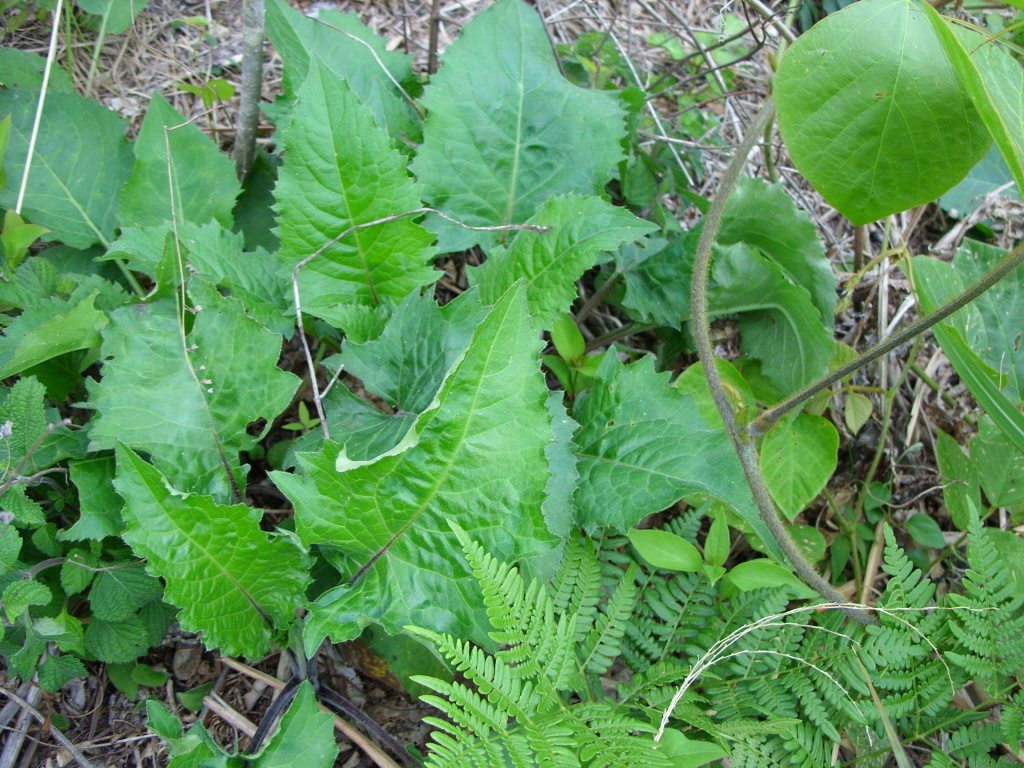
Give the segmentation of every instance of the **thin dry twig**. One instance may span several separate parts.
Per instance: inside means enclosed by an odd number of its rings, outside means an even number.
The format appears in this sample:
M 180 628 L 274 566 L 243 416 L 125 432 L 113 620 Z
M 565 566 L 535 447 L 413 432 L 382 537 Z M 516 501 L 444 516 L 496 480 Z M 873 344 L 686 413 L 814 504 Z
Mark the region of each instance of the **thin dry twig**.
M 47 730 L 60 745 L 68 751 L 82 768 L 98 768 L 92 762 L 81 753 L 75 745 L 57 728 L 50 723 Z M 29 713 L 40 725 L 47 727 L 47 718 L 25 699 L 12 692 L 0 687 L 0 693 L 19 704 L 25 712 Z

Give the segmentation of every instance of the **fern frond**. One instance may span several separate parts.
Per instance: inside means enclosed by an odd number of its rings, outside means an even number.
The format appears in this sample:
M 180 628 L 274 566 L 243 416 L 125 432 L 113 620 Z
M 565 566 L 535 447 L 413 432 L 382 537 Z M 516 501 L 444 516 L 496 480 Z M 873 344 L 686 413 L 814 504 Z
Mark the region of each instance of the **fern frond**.
M 821 738 L 821 733 L 808 723 L 801 723 L 790 728 L 787 733 L 776 738 L 781 747 L 786 753 L 791 765 L 795 768 L 816 768 L 827 765 L 826 754 L 826 742 Z
M 1004 741 L 1009 744 L 1014 751 L 1020 750 L 1024 741 L 1024 692 L 1018 694 L 1004 705 L 1001 716 L 1001 725 Z
M 581 536 L 578 532 L 566 540 L 558 568 L 551 581 L 549 590 L 555 612 L 562 615 L 577 616 L 576 642 L 581 642 L 589 632 L 596 616 L 599 599 L 600 565 L 595 554 L 593 541 L 589 537 Z
M 959 642 L 960 648 L 948 654 L 949 659 L 989 690 L 1001 688 L 1024 668 L 1024 595 L 1018 594 L 1015 585 L 976 517 L 969 525 L 968 569 L 964 583 L 965 595 L 949 595 L 950 603 L 960 609 L 949 622 L 949 628 Z
M 637 565 L 631 564 L 622 576 L 621 580 L 598 616 L 591 631 L 580 646 L 579 655 L 582 667 L 593 674 L 602 674 L 610 668 L 613 661 L 618 657 L 625 629 L 632 615 L 637 592 L 636 577 Z
M 971 761 L 972 765 L 980 757 L 988 757 L 988 753 L 994 749 L 1002 742 L 1003 738 L 999 724 L 979 722 L 956 730 L 951 734 L 946 748 L 953 756 Z
M 935 585 L 923 576 L 920 570 L 916 568 L 896 542 L 892 529 L 885 524 L 884 533 L 886 543 L 883 570 L 891 576 L 884 593 L 879 602 L 879 607 L 904 609 L 911 608 L 926 608 L 930 606 L 935 592 Z M 913 623 L 920 621 L 922 615 L 916 611 L 900 611 L 899 618 L 906 622 Z M 879 617 L 883 625 L 900 624 L 897 618 L 880 612 Z

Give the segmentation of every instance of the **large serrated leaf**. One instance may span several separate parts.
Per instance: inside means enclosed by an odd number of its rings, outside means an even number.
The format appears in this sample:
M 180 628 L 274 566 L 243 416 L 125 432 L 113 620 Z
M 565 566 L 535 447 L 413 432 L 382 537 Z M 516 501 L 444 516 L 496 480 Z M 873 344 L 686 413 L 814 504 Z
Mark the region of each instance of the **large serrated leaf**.
M 346 84 L 316 58 L 299 93 L 299 103 L 283 139 L 287 152 L 276 190 L 282 258 L 292 265 L 316 251 L 350 227 L 420 207 L 417 187 L 406 174 L 404 160 Z M 440 275 L 429 263 L 433 254 L 432 235 L 407 217 L 356 231 L 326 249 L 300 273 L 299 282 L 303 310 L 330 319 L 338 305 L 353 304 L 373 307 L 396 301 L 420 287 L 434 282 Z
M 94 101 L 68 93 L 49 93 L 45 103 L 22 212 L 26 219 L 49 228 L 53 237 L 71 246 L 84 249 L 96 243 L 109 243 L 117 224 L 118 195 L 131 173 L 131 148 L 124 135 L 126 123 L 113 112 Z M 27 155 L 39 95 L 37 91 L 2 90 L 0 94 L 0 115 L 12 114 L 12 124 L 9 142 L 3 161 L 8 183 L 0 193 L 0 207 L 13 208 L 16 202 Z
M 193 368 L 206 384 L 197 383 L 189 369 L 173 301 L 168 300 L 122 308 L 112 313 L 101 350 L 104 361 L 102 381 L 89 380 L 90 403 L 98 412 L 90 427 L 90 450 L 111 449 L 117 441 L 150 454 L 157 467 L 191 491 L 209 494 L 224 502 L 232 497 L 224 462 L 236 470 L 239 450 L 251 439 L 245 431 L 249 423 L 260 418 L 271 420 L 287 407 L 298 384 L 297 377 L 276 368 L 282 339 L 246 316 L 239 301 L 223 298 L 202 281 L 194 281 L 191 290 L 194 302 L 202 306 L 187 337 Z
M 735 451 L 723 428 L 713 429 L 704 420 L 692 395 L 684 395 L 669 384 L 669 373 L 656 374 L 650 357 L 624 367 L 613 354 L 606 355 L 592 389 L 579 400 L 573 414 L 581 426 L 575 437 L 580 481 L 575 496 L 579 524 L 591 530 L 605 526 L 624 533 L 648 514 L 664 510 L 689 493 L 705 493 L 723 501 L 741 515 L 767 541 L 773 541 L 758 516 Z
M 147 558 L 147 571 L 166 580 L 166 599 L 181 608 L 181 626 L 191 631 L 203 631 L 207 647 L 220 647 L 224 654 L 261 658 L 269 649 L 273 631 L 287 629 L 304 600 L 304 590 L 310 579 L 306 555 L 289 538 L 269 536 L 259 528 L 260 511 L 241 505 L 221 506 L 208 497 L 176 491 L 165 476 L 120 442 L 115 447 L 117 462 L 116 490 L 125 499 L 124 516 L 127 527 L 123 537 L 139 555 Z
M 864 224 L 937 198 L 961 180 L 984 155 L 992 140 L 925 13 L 932 10 L 919 0 L 863 0 L 827 16 L 787 49 L 774 82 L 780 131 L 798 168 L 827 200 L 855 224 Z
M 550 231 L 542 233 L 524 231 L 518 232 L 509 247 L 495 246 L 489 249 L 487 261 L 479 267 L 466 269 L 470 281 L 479 285 L 483 304 L 494 304 L 518 279 L 526 279 L 529 310 L 539 328 L 549 328 L 559 313 L 568 309 L 577 296 L 576 282 L 595 262 L 599 253 L 613 250 L 623 243 L 635 240 L 657 229 L 655 225 L 637 218 L 623 208 L 617 208 L 600 198 L 565 195 L 547 200 L 527 224 L 550 227 Z
M 412 77 L 411 56 L 387 49 L 385 40 L 375 35 L 352 13 L 345 14 L 321 7 L 316 18 L 305 17 L 282 0 L 266 0 L 266 23 L 267 35 L 284 62 L 282 83 L 286 102 L 294 102 L 298 89 L 306 79 L 313 60 L 318 59 L 337 76 L 344 78 L 363 105 L 373 113 L 377 123 L 394 139 L 408 133 L 415 141 L 418 121 L 411 106 L 396 84 L 408 81 Z M 290 104 L 279 110 L 277 101 L 272 109 L 280 130 L 286 128 L 292 118 Z
M 542 553 L 557 543 L 547 529 L 542 511 L 549 470 L 545 449 L 553 439 L 545 382 L 536 362 L 540 344 L 526 311 L 525 289 L 520 283 L 503 298 L 478 327 L 470 347 L 437 396 L 436 404 L 419 418 L 412 432 L 389 454 L 368 462 L 353 462 L 329 444 L 325 454 L 300 456 L 305 478 L 278 472 L 272 478 L 295 504 L 297 529 L 304 542 L 325 544 L 343 551 L 355 568 L 369 566 L 359 582 L 319 601 L 306 632 L 329 632 L 332 637 L 351 636 L 361 615 L 379 619 L 390 634 L 408 625 L 429 626 L 487 643 L 488 620 L 475 583 L 458 553 L 460 549 L 446 520 L 454 520 L 498 557 L 509 561 Z
M 241 189 L 231 162 L 206 135 L 168 104 L 159 93 L 154 93 L 135 144 L 135 163 L 132 174 L 121 195 L 120 226 L 150 226 L 173 220 L 201 224 L 213 219 L 227 227 L 232 225 L 232 208 Z M 168 180 L 168 165 L 174 181 L 173 198 Z
M 714 316 L 739 314 L 743 351 L 762 361 L 764 374 L 785 394 L 794 392 L 825 373 L 833 352 L 832 331 L 825 326 L 806 289 L 787 280 L 777 265 L 746 245 L 716 246 L 708 293 L 708 303 Z
M 563 78 L 552 55 L 551 45 L 539 15 L 520 0 L 500 0 L 468 23 L 457 41 L 447 48 L 442 67 L 424 93 L 423 102 L 430 112 L 424 126 L 424 140 L 411 167 L 424 186 L 424 200 L 469 225 L 521 224 L 528 220 L 548 198 L 561 193 L 599 194 L 610 177 L 610 170 L 623 157 L 619 142 L 624 133 L 624 113 L 610 93 L 576 88 Z M 463 250 L 476 243 L 493 243 L 498 238 L 436 222 L 443 251 Z

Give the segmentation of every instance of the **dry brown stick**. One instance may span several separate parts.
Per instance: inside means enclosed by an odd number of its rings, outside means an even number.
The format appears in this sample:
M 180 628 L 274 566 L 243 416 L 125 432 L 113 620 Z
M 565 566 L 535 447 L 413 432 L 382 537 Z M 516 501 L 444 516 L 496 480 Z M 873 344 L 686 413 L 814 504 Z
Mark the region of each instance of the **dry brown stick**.
M 338 715 L 334 715 L 335 728 L 342 733 L 357 746 L 381 768 L 401 768 L 394 760 L 370 741 L 359 731 Z M 278 690 L 284 687 L 285 683 L 277 678 L 262 672 L 229 657 L 223 657 L 219 660 L 227 666 L 252 678 L 261 681 Z M 320 710 L 329 714 L 333 714 L 325 707 L 320 704 Z
M 85 757 L 71 741 L 58 729 L 50 723 L 47 730 L 61 746 L 68 751 L 82 768 L 98 768 L 89 759 Z M 25 699 L 12 692 L 0 687 L 0 693 L 19 704 L 21 708 L 45 727 L 47 724 L 47 718 Z

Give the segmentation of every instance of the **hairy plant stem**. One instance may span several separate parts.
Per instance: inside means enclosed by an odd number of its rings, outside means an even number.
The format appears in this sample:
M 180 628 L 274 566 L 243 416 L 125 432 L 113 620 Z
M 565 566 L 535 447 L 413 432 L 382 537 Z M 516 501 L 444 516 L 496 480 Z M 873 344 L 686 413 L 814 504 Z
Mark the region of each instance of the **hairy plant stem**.
M 743 439 L 755 438 L 764 434 L 774 426 L 783 415 L 831 385 L 862 368 L 879 357 L 908 342 L 918 335 L 968 304 L 1024 263 L 1024 245 L 1021 245 L 1007 256 L 1004 260 L 964 292 L 926 316 L 868 350 L 856 359 L 823 377 L 781 403 L 763 412 L 745 428 Z
M 256 147 L 256 141 L 259 119 L 259 105 L 261 97 L 263 57 L 263 42 L 265 30 L 265 12 L 263 0 L 243 0 L 242 9 L 242 81 L 240 91 L 240 105 L 235 139 L 234 154 L 236 173 L 242 181 L 252 169 Z
M 691 301 L 692 312 L 691 323 L 700 361 L 714 401 L 736 450 L 760 516 L 782 552 L 802 580 L 829 602 L 839 604 L 844 613 L 862 624 L 874 624 L 878 621 L 863 608 L 854 606 L 820 576 L 799 550 L 782 523 L 771 499 L 759 467 L 755 444 L 748 436 L 741 436 L 737 431 L 733 412 L 715 364 L 706 294 L 712 251 L 728 200 L 739 179 L 747 157 L 763 133 L 774 112 L 773 100 L 769 98 L 758 113 L 738 147 L 724 173 L 712 206 L 705 216 L 694 264 Z

